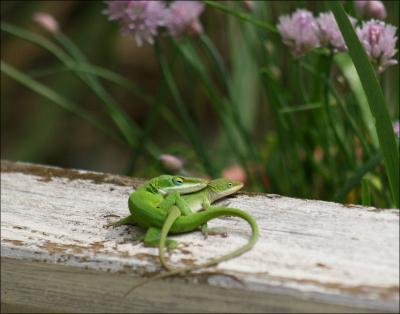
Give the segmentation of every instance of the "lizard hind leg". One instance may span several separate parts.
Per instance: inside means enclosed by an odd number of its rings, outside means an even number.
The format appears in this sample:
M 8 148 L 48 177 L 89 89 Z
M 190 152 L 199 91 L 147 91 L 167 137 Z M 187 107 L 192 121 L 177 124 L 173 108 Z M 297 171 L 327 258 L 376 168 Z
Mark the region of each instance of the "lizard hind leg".
M 161 233 L 160 229 L 154 227 L 150 227 L 147 231 L 144 237 L 143 241 L 145 246 L 150 247 L 158 247 L 160 242 Z M 172 249 L 176 247 L 178 243 L 178 242 L 173 240 L 167 239 L 166 242 L 166 246 L 168 249 Z
M 222 228 L 209 228 L 207 223 L 206 223 L 201 226 L 201 231 L 205 239 L 207 239 L 209 235 L 216 236 L 216 235 L 219 236 L 224 237 L 224 238 L 228 236 L 226 230 Z M 202 205 L 203 207 L 201 211 L 208 211 L 213 209 L 213 207 L 212 207 L 207 199 L 205 199 Z
M 220 236 L 225 238 L 228 237 L 227 230 L 226 232 L 225 228 L 219 228 L 217 227 L 213 228 L 209 228 L 207 223 L 201 226 L 201 231 L 205 239 L 207 239 L 209 235 L 214 236 Z
M 107 223 L 105 226 L 106 228 L 111 227 L 115 227 L 123 225 L 134 225 L 137 223 L 134 220 L 132 215 L 130 215 L 128 216 L 123 218 L 117 221 Z

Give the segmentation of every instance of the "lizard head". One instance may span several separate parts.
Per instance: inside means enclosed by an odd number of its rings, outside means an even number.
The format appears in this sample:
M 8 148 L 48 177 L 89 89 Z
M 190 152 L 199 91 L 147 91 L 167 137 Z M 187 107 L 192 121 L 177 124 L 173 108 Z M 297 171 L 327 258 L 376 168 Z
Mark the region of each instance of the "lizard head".
M 151 180 L 151 185 L 157 189 L 160 193 L 165 194 L 169 194 L 173 192 L 177 192 L 181 194 L 186 194 L 198 191 L 205 188 L 208 182 L 206 179 L 190 177 L 179 176 L 169 175 L 161 175 Z
M 207 187 L 209 188 L 210 192 L 210 196 L 212 200 L 213 201 L 217 200 L 234 193 L 241 189 L 243 187 L 243 183 L 239 181 L 235 180 L 232 180 L 224 178 L 218 178 L 220 179 L 216 179 L 209 182 Z

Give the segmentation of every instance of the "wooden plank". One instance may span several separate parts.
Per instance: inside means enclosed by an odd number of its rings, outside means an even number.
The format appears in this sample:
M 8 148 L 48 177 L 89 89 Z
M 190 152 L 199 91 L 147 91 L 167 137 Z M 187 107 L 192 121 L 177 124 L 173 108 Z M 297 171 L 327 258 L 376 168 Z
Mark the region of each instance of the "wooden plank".
M 289 198 L 276 195 L 241 193 L 224 201 L 253 215 L 259 223 L 261 238 L 253 250 L 235 259 L 201 271 L 195 277 L 158 280 L 135 290 L 126 299 L 122 297 L 129 287 L 145 276 L 161 271 L 156 248 L 145 248 L 142 244 L 131 241 L 131 236 L 144 233 L 136 226 L 126 226 L 110 229 L 103 227 L 107 222 L 127 215 L 127 197 L 142 181 L 113 175 L 2 161 L 1 169 L 1 282 L 2 310 L 13 311 L 118 312 L 194 312 L 321 312 L 376 311 L 399 312 L 399 211 L 395 209 L 380 210 L 358 206 L 345 206 L 335 203 Z M 236 248 L 247 240 L 250 231 L 247 224 L 235 218 L 228 217 L 210 221 L 210 226 L 225 227 L 229 238 L 211 237 L 205 240 L 198 231 L 173 237 L 182 243 L 168 255 L 171 262 L 181 266 L 201 262 Z M 237 277 L 241 282 L 234 281 L 230 275 Z

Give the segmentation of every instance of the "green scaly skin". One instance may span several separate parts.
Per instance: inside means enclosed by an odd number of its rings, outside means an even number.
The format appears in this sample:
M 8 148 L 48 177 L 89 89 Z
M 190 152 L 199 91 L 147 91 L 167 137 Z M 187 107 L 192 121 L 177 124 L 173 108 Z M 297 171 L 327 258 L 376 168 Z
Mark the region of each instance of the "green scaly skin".
M 180 194 L 185 194 L 195 192 L 205 188 L 207 185 L 207 180 L 199 178 L 186 177 L 169 175 L 161 175 L 146 182 L 130 195 L 128 203 L 131 214 L 130 215 L 115 222 L 109 223 L 108 226 L 117 226 L 127 224 L 136 223 L 144 228 L 148 228 L 154 226 L 152 215 L 146 215 L 149 213 L 160 211 L 166 212 L 167 209 L 176 204 L 181 204 Z
M 180 197 L 186 203 L 173 206 L 166 211 L 161 209 L 146 213 L 142 212 L 136 212 L 136 218 L 142 219 L 144 215 L 152 221 L 154 227 L 161 230 L 160 234 L 157 234 L 159 243 L 159 255 L 161 263 L 166 269 L 170 270 L 168 273 L 159 275 L 144 281 L 133 287 L 125 294 L 126 297 L 132 290 L 150 281 L 179 274 L 183 274 L 194 270 L 211 266 L 238 256 L 250 250 L 258 240 L 259 234 L 258 226 L 253 217 L 243 211 L 235 208 L 221 207 L 211 207 L 211 203 L 226 196 L 235 193 L 244 185 L 240 182 L 221 178 L 210 181 L 205 189 L 186 195 Z M 212 259 L 205 263 L 179 269 L 174 269 L 167 264 L 164 257 L 164 249 L 166 242 L 168 246 L 167 237 L 168 233 L 173 233 L 178 234 L 193 231 L 204 225 L 210 220 L 222 216 L 235 216 L 246 220 L 250 225 L 252 229 L 252 235 L 247 244 L 232 252 L 223 256 Z M 199 208 L 204 210 L 193 214 L 192 210 L 199 210 Z

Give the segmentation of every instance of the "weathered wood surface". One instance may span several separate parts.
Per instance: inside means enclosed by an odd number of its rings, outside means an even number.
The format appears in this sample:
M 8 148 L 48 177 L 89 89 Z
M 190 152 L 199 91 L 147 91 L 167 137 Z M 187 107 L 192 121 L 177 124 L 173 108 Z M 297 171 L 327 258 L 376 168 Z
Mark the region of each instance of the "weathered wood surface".
M 334 203 L 290 198 L 274 195 L 241 193 L 226 200 L 230 206 L 248 211 L 259 223 L 261 237 L 253 250 L 235 259 L 201 271 L 201 276 L 157 280 L 135 290 L 125 300 L 122 295 L 145 275 L 161 271 L 156 248 L 145 248 L 141 243 L 131 242 L 130 237 L 143 232 L 136 226 L 126 226 L 110 229 L 103 227 L 106 223 L 127 215 L 127 200 L 129 195 L 141 181 L 123 177 L 97 173 L 2 161 L 1 168 L 1 285 L 2 311 L 130 312 L 284 312 L 399 311 L 399 211 L 394 209 L 381 210 L 357 206 L 345 206 Z M 230 235 L 226 238 L 216 236 L 206 239 L 198 232 L 175 236 L 181 244 L 169 257 L 171 262 L 181 266 L 201 262 L 236 248 L 247 240 L 250 231 L 247 224 L 234 217 L 212 220 L 209 227 L 225 227 Z M 230 275 L 236 276 L 241 282 L 232 279 Z

